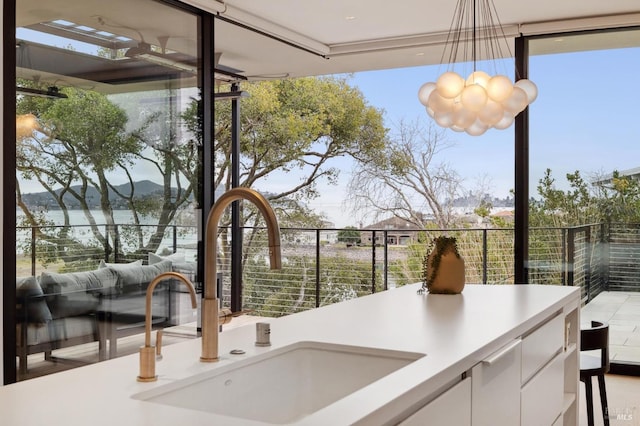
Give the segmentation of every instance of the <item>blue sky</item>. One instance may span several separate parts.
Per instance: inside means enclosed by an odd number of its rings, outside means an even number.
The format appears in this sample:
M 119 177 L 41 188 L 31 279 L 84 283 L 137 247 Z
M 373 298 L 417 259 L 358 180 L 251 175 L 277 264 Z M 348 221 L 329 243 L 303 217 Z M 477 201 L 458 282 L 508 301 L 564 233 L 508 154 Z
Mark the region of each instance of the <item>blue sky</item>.
M 594 173 L 609 173 L 614 170 L 624 170 L 640 166 L 640 86 L 637 75 L 640 65 L 640 48 L 621 49 L 535 56 L 530 59 L 530 77 L 539 87 L 539 97 L 530 107 L 530 194 L 535 197 L 535 188 L 546 168 L 550 168 L 559 188 L 566 188 L 566 174 L 579 169 L 585 178 Z M 498 197 L 505 197 L 513 187 L 514 175 L 514 126 L 504 130 L 491 130 L 478 138 L 447 130 L 448 136 L 456 145 L 445 151 L 441 160 L 450 164 L 464 179 L 465 190 L 477 190 L 477 180 L 486 175 L 489 179 L 491 192 Z M 444 68 L 440 66 L 431 66 L 358 73 L 352 76 L 350 83 L 358 87 L 371 105 L 384 109 L 386 126 L 392 128 L 400 120 L 429 119 L 417 98 L 417 91 L 423 83 L 435 80 Z M 320 198 L 310 203 L 313 208 L 326 213 L 337 226 L 356 225 L 353 215 L 349 214 L 344 203 L 346 196 L 343 186 L 336 188 L 326 188 Z M 348 181 L 349 161 L 341 164 L 343 182 Z

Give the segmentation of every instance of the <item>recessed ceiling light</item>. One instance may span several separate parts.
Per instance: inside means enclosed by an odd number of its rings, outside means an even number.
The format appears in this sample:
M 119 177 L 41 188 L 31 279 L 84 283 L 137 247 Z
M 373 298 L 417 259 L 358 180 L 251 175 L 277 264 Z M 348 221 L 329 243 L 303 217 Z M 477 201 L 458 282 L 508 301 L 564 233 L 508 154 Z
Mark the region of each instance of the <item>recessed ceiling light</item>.
M 414 55 L 416 56 L 423 56 L 426 54 L 423 52 L 419 52 Z
M 554 39 L 554 42 L 562 42 L 565 40 L 562 38 L 558 38 Z
M 357 18 L 354 16 L 347 16 L 346 15 L 345 20 L 350 21 L 350 20 L 354 20 Z

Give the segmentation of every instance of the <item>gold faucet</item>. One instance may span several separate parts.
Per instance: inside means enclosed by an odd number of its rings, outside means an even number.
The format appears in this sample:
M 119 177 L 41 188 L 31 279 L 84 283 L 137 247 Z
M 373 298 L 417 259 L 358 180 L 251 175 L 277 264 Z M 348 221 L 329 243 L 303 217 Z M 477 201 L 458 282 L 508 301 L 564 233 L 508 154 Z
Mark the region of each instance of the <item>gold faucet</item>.
M 155 374 L 156 354 L 160 355 L 161 336 L 158 332 L 157 342 L 158 350 L 156 353 L 156 347 L 151 345 L 151 324 L 152 320 L 151 309 L 151 301 L 155 287 L 163 280 L 170 278 L 175 278 L 181 281 L 185 284 L 189 291 L 191 298 L 192 308 L 197 308 L 196 294 L 193 285 L 184 275 L 174 272 L 166 272 L 160 274 L 153 279 L 149 285 L 146 292 L 145 325 L 145 345 L 140 348 L 140 373 L 136 380 L 143 382 L 151 382 L 157 380 L 157 375 Z
M 269 253 L 271 269 L 281 269 L 280 234 L 276 216 L 268 202 L 261 194 L 254 190 L 244 187 L 230 189 L 220 197 L 213 206 L 208 216 L 205 234 L 205 260 L 204 283 L 204 298 L 202 302 L 202 351 L 200 359 L 203 362 L 214 362 L 218 360 L 219 307 L 216 292 L 217 253 L 218 223 L 225 209 L 231 202 L 242 199 L 252 202 L 260 211 L 264 217 L 266 223 L 268 234 Z M 225 322 L 230 319 L 230 315 L 224 315 Z

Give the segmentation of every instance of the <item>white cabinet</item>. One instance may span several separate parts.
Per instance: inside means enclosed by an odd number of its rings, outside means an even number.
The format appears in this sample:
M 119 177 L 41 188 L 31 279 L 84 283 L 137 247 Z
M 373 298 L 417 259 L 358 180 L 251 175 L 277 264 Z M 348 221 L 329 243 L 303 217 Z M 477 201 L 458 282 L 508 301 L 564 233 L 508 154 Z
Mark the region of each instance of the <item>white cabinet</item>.
M 399 424 L 403 426 L 448 426 L 452 425 L 467 426 L 471 426 L 471 378 L 468 377 L 463 380 L 452 387 Z
M 522 383 L 524 384 L 558 353 L 562 350 L 564 342 L 564 317 L 561 315 L 557 315 L 524 337 L 522 344 Z
M 578 426 L 579 358 L 579 328 L 580 300 L 577 293 L 573 299 L 555 310 L 529 322 L 517 332 L 508 333 L 509 340 L 501 339 L 499 345 L 495 343 L 484 346 L 474 359 L 475 365 L 467 365 L 465 371 L 450 371 L 457 377 L 466 377 L 436 397 L 428 396 L 429 403 L 417 411 L 413 409 L 406 414 L 407 418 L 398 425 L 405 426 L 430 425 L 515 426 Z
M 564 356 L 560 353 L 526 384 L 522 387 L 521 396 L 521 426 L 532 426 L 549 425 L 553 424 L 562 412 L 564 400 Z
M 565 317 L 559 313 L 523 337 L 522 350 L 522 379 L 521 402 L 521 426 L 552 425 L 562 413 L 564 401 L 564 357 L 562 353 L 565 340 Z
M 520 422 L 520 397 L 519 393 L 521 381 L 521 340 L 517 339 L 502 347 L 487 357 L 473 368 L 471 373 L 472 381 L 472 417 L 474 426 L 492 426 L 496 425 L 507 426 L 512 425 L 517 426 Z

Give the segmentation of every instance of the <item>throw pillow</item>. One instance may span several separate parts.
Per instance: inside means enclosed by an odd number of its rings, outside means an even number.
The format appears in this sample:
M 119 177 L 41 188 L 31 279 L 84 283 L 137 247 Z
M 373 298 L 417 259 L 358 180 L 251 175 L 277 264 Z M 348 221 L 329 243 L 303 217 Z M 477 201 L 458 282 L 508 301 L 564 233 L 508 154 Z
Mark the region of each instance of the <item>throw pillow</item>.
M 150 265 L 158 263 L 164 260 L 170 260 L 174 263 L 185 263 L 185 255 L 182 253 L 178 253 L 178 252 L 165 256 L 158 255 L 154 253 L 148 252 L 148 264 Z
M 142 260 L 138 260 L 127 263 L 110 263 L 106 262 L 103 260 L 101 260 L 98 268 L 105 268 L 114 266 L 119 268 L 131 266 L 132 267 L 140 266 L 144 265 Z
M 52 320 L 52 315 L 45 301 L 42 289 L 33 275 L 28 277 L 16 277 L 16 294 L 18 301 L 24 310 L 19 313 L 25 322 L 42 325 Z

